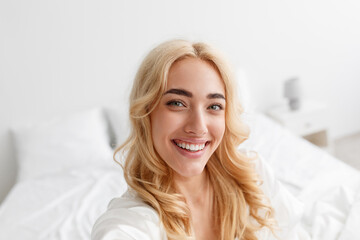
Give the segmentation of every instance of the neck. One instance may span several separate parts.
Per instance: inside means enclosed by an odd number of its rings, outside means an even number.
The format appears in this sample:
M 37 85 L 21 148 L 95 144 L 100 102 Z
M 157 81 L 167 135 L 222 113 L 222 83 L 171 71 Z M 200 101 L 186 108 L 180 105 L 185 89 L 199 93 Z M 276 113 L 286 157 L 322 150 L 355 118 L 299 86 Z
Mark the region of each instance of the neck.
M 187 177 L 181 176 L 175 173 L 174 178 L 175 185 L 177 189 L 185 198 L 187 203 L 190 204 L 200 204 L 207 200 L 208 200 L 209 195 L 210 191 L 210 182 L 206 168 L 203 171 L 200 175 L 191 177 Z

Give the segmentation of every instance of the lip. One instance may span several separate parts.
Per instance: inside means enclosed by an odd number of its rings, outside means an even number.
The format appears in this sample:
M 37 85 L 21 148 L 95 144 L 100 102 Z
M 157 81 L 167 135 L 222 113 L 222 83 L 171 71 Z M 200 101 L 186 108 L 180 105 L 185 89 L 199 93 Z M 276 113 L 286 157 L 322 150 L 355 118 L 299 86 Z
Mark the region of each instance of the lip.
M 206 139 L 192 138 L 176 138 L 178 139 L 173 139 L 173 141 L 177 141 L 186 142 L 192 144 L 204 144 L 208 142 L 209 142 L 211 141 Z
M 193 141 L 188 141 L 177 139 L 176 140 L 182 141 L 190 143 L 203 144 L 205 143 L 205 147 L 201 150 L 195 152 L 191 152 L 176 146 L 175 139 L 171 141 L 174 146 L 180 154 L 187 158 L 193 159 L 200 158 L 205 152 L 210 142 L 208 141 L 200 140 L 202 141 L 197 141 L 191 140 Z

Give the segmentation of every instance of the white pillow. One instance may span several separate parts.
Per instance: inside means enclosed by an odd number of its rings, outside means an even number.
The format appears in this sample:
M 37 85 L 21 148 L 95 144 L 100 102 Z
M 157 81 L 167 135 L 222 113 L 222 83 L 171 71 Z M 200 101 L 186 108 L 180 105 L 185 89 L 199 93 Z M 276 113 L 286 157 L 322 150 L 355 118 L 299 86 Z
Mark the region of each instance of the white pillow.
M 129 135 L 130 131 L 130 124 L 128 107 L 109 107 L 104 110 L 106 111 L 105 112 L 106 116 L 109 121 L 110 134 L 111 142 L 111 148 L 115 148 L 120 145 L 126 140 Z
M 236 87 L 237 93 L 245 114 L 252 113 L 256 110 L 257 106 L 253 94 L 251 90 L 252 89 L 252 85 L 251 85 L 245 70 L 242 68 L 237 68 L 236 73 L 235 71 Z
M 113 164 L 112 155 L 112 150 L 109 144 L 109 140 L 107 122 L 101 109 L 93 109 L 65 117 L 30 127 L 24 127 L 19 129 L 13 130 L 14 142 L 18 164 L 18 181 L 20 181 L 70 170 L 74 168 L 83 167 L 87 169 L 92 166 L 96 167 L 100 166 Z

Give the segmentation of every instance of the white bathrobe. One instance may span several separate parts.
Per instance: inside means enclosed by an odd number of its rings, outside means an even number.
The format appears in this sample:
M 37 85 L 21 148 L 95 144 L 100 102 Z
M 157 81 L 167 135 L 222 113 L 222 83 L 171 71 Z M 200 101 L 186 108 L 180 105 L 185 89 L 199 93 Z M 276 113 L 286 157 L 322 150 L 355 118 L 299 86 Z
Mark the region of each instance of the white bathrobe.
M 113 199 L 109 204 L 106 212 L 100 216 L 94 225 L 91 236 L 92 240 L 157 240 L 167 240 L 166 232 L 159 219 L 157 212 L 151 207 L 142 201 L 137 195 L 135 191 L 131 190 L 125 193 L 122 197 Z M 263 181 L 261 187 L 265 195 L 269 197 L 272 206 L 275 210 L 275 215 L 280 229 L 277 233 L 278 239 L 291 240 L 308 240 L 310 238 L 301 226 L 301 219 L 303 212 L 303 204 L 290 194 L 276 179 L 271 169 L 263 159 L 260 157 L 254 161 L 256 169 Z M 269 229 L 264 228 L 257 232 L 258 239 L 265 240 L 276 240 Z

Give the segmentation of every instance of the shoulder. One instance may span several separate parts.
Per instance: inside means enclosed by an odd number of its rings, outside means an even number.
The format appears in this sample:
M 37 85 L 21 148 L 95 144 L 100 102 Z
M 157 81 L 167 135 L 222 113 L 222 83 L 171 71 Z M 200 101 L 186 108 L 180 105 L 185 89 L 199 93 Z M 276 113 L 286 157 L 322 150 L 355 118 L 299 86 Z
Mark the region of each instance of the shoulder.
M 92 240 L 109 240 L 120 239 L 143 240 L 166 239 L 166 234 L 160 222 L 157 212 L 141 200 L 136 194 L 128 191 L 121 198 L 115 198 L 109 203 L 107 211 L 100 216 L 95 223 L 92 230 L 91 237 Z

